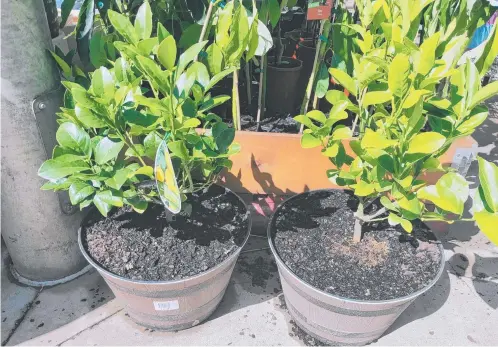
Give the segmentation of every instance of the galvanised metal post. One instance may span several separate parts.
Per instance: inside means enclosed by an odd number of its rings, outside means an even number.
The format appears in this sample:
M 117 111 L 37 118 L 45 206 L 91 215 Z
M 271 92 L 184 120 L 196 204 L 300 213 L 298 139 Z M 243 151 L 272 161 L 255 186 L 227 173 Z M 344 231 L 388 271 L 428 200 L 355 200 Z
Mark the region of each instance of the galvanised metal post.
M 79 251 L 77 237 L 81 214 L 70 205 L 66 195 L 40 190 L 43 180 L 37 176 L 37 170 L 50 154 L 55 143 L 55 134 L 57 126 L 55 113 L 61 104 L 62 92 L 58 70 L 52 61 L 47 50 L 52 48 L 51 37 L 44 8 L 43 0 L 2 1 L 1 17 L 1 232 L 13 262 L 13 272 L 20 281 L 32 285 L 49 285 L 59 283 L 75 277 L 86 269 L 87 263 Z

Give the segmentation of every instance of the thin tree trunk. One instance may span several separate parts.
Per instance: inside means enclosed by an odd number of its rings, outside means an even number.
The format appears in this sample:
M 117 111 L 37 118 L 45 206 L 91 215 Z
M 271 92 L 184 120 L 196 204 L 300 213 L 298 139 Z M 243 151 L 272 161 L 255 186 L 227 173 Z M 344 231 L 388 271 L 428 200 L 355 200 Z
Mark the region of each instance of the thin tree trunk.
M 248 105 L 251 105 L 252 101 L 251 89 L 252 85 L 250 70 L 250 60 L 246 62 L 245 67 L 246 86 L 248 102 Z
M 237 130 L 241 130 L 240 117 L 240 104 L 239 100 L 238 81 L 238 70 L 237 70 L 233 72 L 233 79 L 232 100 L 232 109 L 233 123 L 233 127 Z

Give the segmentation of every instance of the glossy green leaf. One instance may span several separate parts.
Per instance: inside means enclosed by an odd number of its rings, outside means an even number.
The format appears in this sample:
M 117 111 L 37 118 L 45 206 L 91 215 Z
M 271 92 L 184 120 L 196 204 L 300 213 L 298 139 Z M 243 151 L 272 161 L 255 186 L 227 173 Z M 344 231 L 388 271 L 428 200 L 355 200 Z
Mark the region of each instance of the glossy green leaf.
M 85 131 L 85 130 L 70 122 L 66 122 L 60 125 L 56 133 L 56 137 L 57 141 L 62 147 L 66 147 L 77 151 L 84 154 L 88 154 L 90 150 L 90 136 Z
M 155 160 L 155 157 L 160 144 L 162 140 L 160 136 L 155 132 L 148 133 L 144 140 L 144 154 L 148 157 Z
M 111 139 L 108 137 L 104 137 L 98 142 L 95 148 L 95 159 L 96 163 L 100 165 L 105 163 L 111 160 L 116 158 L 123 147 L 124 146 L 124 142 L 116 140 Z
M 405 231 L 409 233 L 411 233 L 413 229 L 412 223 L 409 221 L 393 213 L 390 213 L 388 217 L 388 221 L 390 225 L 394 226 L 400 224 Z
M 90 128 L 100 128 L 105 127 L 107 123 L 89 109 L 87 108 L 81 107 L 77 104 L 74 109 L 76 117 L 85 127 Z
M 201 105 L 199 109 L 200 112 L 205 112 L 213 108 L 222 104 L 230 99 L 230 96 L 224 95 L 219 95 L 209 99 L 202 104 Z
M 301 138 L 301 146 L 304 148 L 313 148 L 321 145 L 321 140 L 312 135 L 307 133 L 304 133 Z
M 362 197 L 370 195 L 374 193 L 375 189 L 373 184 L 362 181 L 359 181 L 356 185 L 352 186 L 354 188 L 356 197 L 357 196 L 361 196 Z
M 491 162 L 485 160 L 481 157 L 478 157 L 479 171 L 479 175 L 480 187 L 482 188 L 484 199 L 487 204 L 494 212 L 498 212 L 498 169 L 497 165 Z
M 314 110 L 310 111 L 305 115 L 309 118 L 319 122 L 323 124 L 327 121 L 327 119 L 324 113 L 318 110 Z
M 194 23 L 189 26 L 183 31 L 179 41 L 177 45 L 181 48 L 186 48 L 190 47 L 196 43 L 198 42 L 201 33 L 202 27 L 202 26 L 196 23 Z
M 337 126 L 333 132 L 332 134 L 332 138 L 330 138 L 334 141 L 348 139 L 352 137 L 352 133 L 350 128 L 349 127 L 341 126 Z
M 493 244 L 498 246 L 498 212 L 491 213 L 487 211 L 482 211 L 474 213 L 474 217 L 481 232 L 483 232 Z
M 484 77 L 493 63 L 495 59 L 498 54 L 498 23 L 495 23 L 489 38 L 484 47 L 479 58 L 477 60 L 475 64 L 478 70 L 481 77 Z
M 474 94 L 469 108 L 471 109 L 479 105 L 488 99 L 494 96 L 498 95 L 498 81 L 494 81 L 483 87 L 478 91 Z
M 212 129 L 212 134 L 219 152 L 221 153 L 225 153 L 234 140 L 235 134 L 235 128 L 230 128 L 224 123 L 218 122 L 220 123 L 216 123 Z
M 106 99 L 111 99 L 114 95 L 115 87 L 114 83 L 114 79 L 111 73 L 106 67 L 102 66 L 93 73 L 92 84 L 93 91 L 96 96 Z
M 157 37 L 159 41 L 159 42 L 163 42 L 167 37 L 171 35 L 168 31 L 163 25 L 161 22 L 157 23 Z
M 389 90 L 395 95 L 399 97 L 403 95 L 406 91 L 408 87 L 409 78 L 410 70 L 410 64 L 408 56 L 401 54 L 397 54 L 391 63 L 389 68 L 388 79 Z
M 451 172 L 442 176 L 435 185 L 428 186 L 424 187 L 417 192 L 417 197 L 422 200 L 429 200 L 442 209 L 460 215 L 463 213 L 464 206 L 465 202 L 468 198 L 469 190 L 468 182 L 461 175 Z
M 315 90 L 315 96 L 319 98 L 323 98 L 326 94 L 328 90 L 329 86 L 329 76 L 328 71 L 326 66 L 323 62 L 320 66 L 320 69 L 318 73 L 317 78 Z
M 138 44 L 139 37 L 135 29 L 128 18 L 124 15 L 119 13 L 112 10 L 109 10 L 107 14 L 109 20 L 114 28 L 120 35 L 124 37 L 127 42 L 134 44 Z
M 205 92 L 209 91 L 210 89 L 216 85 L 223 79 L 234 72 L 237 69 L 234 67 L 223 70 L 219 73 L 218 73 L 212 77 L 208 84 L 205 88 Z
M 117 170 L 111 178 L 105 180 L 106 185 L 114 189 L 119 190 L 120 190 L 123 185 L 125 184 L 128 179 L 128 177 L 133 171 L 133 170 L 127 167 Z
M 72 77 L 72 70 L 68 63 L 62 58 L 58 56 L 55 52 L 51 51 L 49 51 L 52 56 L 62 71 L 65 77 L 69 79 L 70 78 Z
M 207 56 L 206 60 L 208 69 L 209 69 L 211 75 L 215 75 L 221 73 L 224 60 L 224 58 L 223 53 L 219 47 L 216 43 L 212 43 L 206 50 Z
M 64 27 L 71 12 L 74 7 L 76 0 L 63 0 L 60 6 L 61 13 L 60 28 Z
M 90 48 L 90 40 L 93 34 L 94 22 L 95 4 L 94 0 L 84 0 L 80 8 L 79 12 L 78 21 L 75 30 L 78 55 L 80 59 L 83 64 L 88 64 L 90 60 L 89 54 Z
M 363 137 L 361 141 L 361 147 L 364 149 L 374 148 L 375 149 L 384 149 L 388 147 L 396 145 L 397 141 L 395 140 L 389 140 L 383 135 L 379 131 L 376 132 L 369 128 L 367 128 Z
M 353 95 L 356 96 L 357 94 L 357 86 L 355 81 L 345 72 L 341 70 L 334 68 L 330 68 L 329 71 L 333 78 L 345 88 Z
M 434 132 L 426 132 L 424 133 L 420 133 L 414 136 L 412 140 L 410 141 L 409 146 L 407 153 L 411 154 L 412 153 L 417 153 L 430 154 L 434 153 L 438 150 L 444 145 L 446 141 L 446 137 L 438 133 Z
M 75 205 L 79 203 L 95 192 L 95 188 L 87 183 L 86 183 L 82 181 L 77 181 L 71 185 L 68 192 L 69 192 L 69 196 L 70 198 L 71 204 Z
M 178 141 L 173 141 L 168 143 L 168 148 L 171 152 L 171 154 L 185 161 L 188 160 L 189 156 L 188 150 L 186 147 L 184 142 L 180 140 L 176 140 Z
M 134 25 L 135 31 L 139 39 L 146 39 L 150 38 L 152 31 L 152 12 L 149 4 L 147 0 L 145 0 L 136 13 Z
M 381 204 L 389 210 L 393 211 L 397 211 L 398 209 L 395 203 L 393 203 L 390 199 L 385 196 L 382 196 L 380 199 Z
M 158 116 L 155 116 L 151 114 L 145 114 L 137 111 L 133 109 L 128 109 L 123 112 L 123 116 L 125 120 L 127 123 L 139 125 L 144 127 L 148 127 L 155 123 L 159 118 Z
M 279 0 L 268 0 L 268 9 L 269 13 L 270 23 L 273 28 L 275 28 L 279 21 L 281 14 L 280 5 L 278 1 Z
M 207 43 L 209 41 L 202 41 L 204 42 L 197 43 L 193 45 L 189 48 L 182 54 L 181 54 L 179 58 L 178 63 L 176 74 L 177 78 L 181 75 L 187 66 L 189 64 L 197 57 L 199 53 L 204 47 Z
M 436 51 L 440 38 L 440 31 L 425 39 L 420 48 L 420 53 L 414 61 L 414 68 L 416 72 L 424 76 L 428 74 L 432 69 L 434 67 Z
M 63 160 L 57 159 L 50 159 L 44 162 L 41 166 L 38 171 L 39 176 L 48 180 L 57 180 L 72 174 L 90 169 L 87 163 L 81 160 L 73 161 L 69 161 Z
M 391 91 L 387 90 L 388 91 L 379 91 L 367 92 L 364 97 L 362 103 L 362 107 L 366 107 L 371 105 L 382 104 L 392 100 L 392 95 Z
M 93 199 L 94 204 L 101 213 L 101 214 L 105 216 L 109 213 L 112 208 L 112 206 L 121 207 L 123 206 L 123 202 L 122 197 L 114 196 L 111 191 L 107 190 L 105 191 L 100 191 L 96 193 Z

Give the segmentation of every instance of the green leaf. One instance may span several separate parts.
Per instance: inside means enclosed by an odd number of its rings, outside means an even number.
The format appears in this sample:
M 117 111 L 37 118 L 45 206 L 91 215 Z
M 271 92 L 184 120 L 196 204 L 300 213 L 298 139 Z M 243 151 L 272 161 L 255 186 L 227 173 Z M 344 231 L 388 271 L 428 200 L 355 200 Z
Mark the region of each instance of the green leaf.
M 476 106 L 470 113 L 465 121 L 457 125 L 457 130 L 462 134 L 470 134 L 480 125 L 487 119 L 488 115 L 488 111 L 487 107 L 483 106 Z
M 324 156 L 335 158 L 333 157 L 336 157 L 339 151 L 339 146 L 337 143 L 333 143 L 332 145 L 321 151 Z
M 495 212 L 498 212 L 498 167 L 493 163 L 486 161 L 482 157 L 478 157 L 479 171 L 479 176 L 480 186 L 483 192 L 483 197 L 488 206 Z
M 87 198 L 87 197 L 91 195 L 95 192 L 95 188 L 92 186 L 82 181 L 77 181 L 70 186 L 69 191 L 69 195 L 71 203 L 71 204 L 76 205 Z
M 122 189 L 121 188 L 127 180 L 129 175 L 133 172 L 133 170 L 127 167 L 117 170 L 111 178 L 105 180 L 106 185 L 114 189 L 118 190 Z
M 139 168 L 133 172 L 129 174 L 128 178 L 131 178 L 137 175 L 144 175 L 149 177 L 152 178 L 154 177 L 154 169 L 150 166 L 144 166 Z
M 226 49 L 224 49 L 225 56 L 227 61 L 230 65 L 239 65 L 242 56 L 246 49 L 249 42 L 249 36 L 250 32 L 249 21 L 247 16 L 247 12 L 244 6 L 240 3 L 235 12 L 230 30 L 230 34 L 228 43 Z
M 84 107 L 80 107 L 79 105 L 76 105 L 74 110 L 77 118 L 82 124 L 88 128 L 99 128 L 106 127 L 106 123 L 105 121 L 101 119 L 89 109 Z
M 392 95 L 391 91 L 387 90 L 388 91 L 375 91 L 366 93 L 363 99 L 362 105 L 365 107 L 372 105 L 381 104 L 385 103 L 391 100 L 392 99 Z
M 303 124 L 310 129 L 311 129 L 314 131 L 318 129 L 318 128 L 311 120 L 307 115 L 298 115 L 293 118 L 295 121 Z
M 494 81 L 494 82 L 488 84 L 475 93 L 472 99 L 469 109 L 471 109 L 479 105 L 488 99 L 494 96 L 498 95 L 498 81 Z
M 146 39 L 150 38 L 152 31 L 152 14 L 150 6 L 148 1 L 144 1 L 144 2 L 139 8 L 136 14 L 135 19 L 134 25 L 135 31 L 139 39 Z
M 138 43 L 139 37 L 135 29 L 128 18 L 124 15 L 119 13 L 112 10 L 108 10 L 107 14 L 110 21 L 112 25 L 120 35 L 124 37 L 127 42 L 135 45 Z
M 352 186 L 354 188 L 356 197 L 357 196 L 361 196 L 362 197 L 370 195 L 374 193 L 375 191 L 374 185 L 360 180 L 357 184 Z
M 128 205 L 132 206 L 133 210 L 138 213 L 144 213 L 148 206 L 148 202 L 141 199 L 137 197 L 133 197 L 131 198 L 127 198 L 125 199 L 125 203 L 130 204 Z
M 280 18 L 281 14 L 280 4 L 279 4 L 278 0 L 269 0 L 268 5 L 269 15 L 270 19 L 270 23 L 273 28 L 275 28 Z
M 327 119 L 324 113 L 318 110 L 314 110 L 310 111 L 305 115 L 309 118 L 317 121 L 323 124 L 327 121 Z
M 106 99 L 110 99 L 114 97 L 115 86 L 113 77 L 110 72 L 106 67 L 102 66 L 93 73 L 92 84 L 93 91 L 96 96 Z
M 171 70 L 174 68 L 177 54 L 177 49 L 175 40 L 173 36 L 167 36 L 160 44 L 157 53 L 157 57 L 160 62 L 166 69 Z
M 74 7 L 76 0 L 63 0 L 60 6 L 61 12 L 60 28 L 64 27 L 71 12 L 71 11 Z
M 374 148 L 375 149 L 384 149 L 388 147 L 393 146 L 397 144 L 397 140 L 389 140 L 383 135 L 379 132 L 374 132 L 371 128 L 367 128 L 362 140 L 361 141 L 361 147 L 364 149 Z
M 102 215 L 107 216 L 112 207 L 112 206 L 123 207 L 123 202 L 122 198 L 117 196 L 113 196 L 112 192 L 108 190 L 104 191 L 100 191 L 96 193 L 93 199 L 95 205 Z
M 62 71 L 66 79 L 67 78 L 68 79 L 72 77 L 72 70 L 68 63 L 62 58 L 58 56 L 55 52 L 49 51 L 52 56 Z
M 414 61 L 414 68 L 416 72 L 420 74 L 425 76 L 431 71 L 434 66 L 435 61 L 436 49 L 438 45 L 440 37 L 440 32 L 437 32 L 431 36 L 427 40 L 426 38 L 420 47 L 420 54 Z
M 127 123 L 139 125 L 143 127 L 148 127 L 154 124 L 160 118 L 157 116 L 155 116 L 151 114 L 144 114 L 133 109 L 128 109 L 123 112 L 123 116 L 125 120 Z
M 351 138 L 352 136 L 352 132 L 350 128 L 349 127 L 341 126 L 337 126 L 333 132 L 332 137 L 332 141 L 342 140 Z
M 324 63 L 320 65 L 320 69 L 318 73 L 316 85 L 315 90 L 315 95 L 319 98 L 323 98 L 326 94 L 328 90 L 329 86 L 329 77 L 327 68 L 325 64 Z
M 201 105 L 199 109 L 199 112 L 205 112 L 213 108 L 222 104 L 231 98 L 229 97 L 231 96 L 223 95 L 219 95 L 209 99 L 202 104 Z
M 481 77 L 484 77 L 493 63 L 495 59 L 498 54 L 498 21 L 493 25 L 493 29 L 491 34 L 481 53 L 481 56 L 477 60 L 475 64 L 478 70 Z
M 330 67 L 329 72 L 335 80 L 350 92 L 353 96 L 357 96 L 357 86 L 355 81 L 345 72 L 341 70 L 335 68 L 331 68 Z
M 413 219 L 418 218 L 422 211 L 423 204 L 420 201 L 415 194 L 411 194 L 407 196 L 404 196 L 400 199 L 396 200 L 401 208 L 409 212 L 413 215 Z
M 219 152 L 225 153 L 234 140 L 235 134 L 235 128 L 230 128 L 224 123 L 219 122 L 215 124 L 212 129 L 212 133 Z
M 406 232 L 411 233 L 413 229 L 412 223 L 409 221 L 396 215 L 397 214 L 390 213 L 388 217 L 388 221 L 390 225 L 394 226 L 400 224 Z
M 181 48 L 186 48 L 190 47 L 196 43 L 198 42 L 201 33 L 202 27 L 202 26 L 196 23 L 194 23 L 189 26 L 183 31 L 179 41 L 178 46 Z
M 410 70 L 410 64 L 408 56 L 402 54 L 398 54 L 392 61 L 389 68 L 388 79 L 389 90 L 396 96 L 401 97 L 406 91 L 408 87 Z
M 83 64 L 89 64 L 89 53 L 90 39 L 92 36 L 94 24 L 94 19 L 95 5 L 94 0 L 84 0 L 84 1 L 80 8 L 79 12 L 78 21 L 75 29 L 76 37 L 77 49 L 80 59 Z
M 468 182 L 461 175 L 451 172 L 442 176 L 435 185 L 427 186 L 420 189 L 417 193 L 417 197 L 422 200 L 429 200 L 442 209 L 456 214 L 461 215 L 463 212 L 465 202 L 468 198 L 469 190 Z
M 204 88 L 208 86 L 210 79 L 209 73 L 206 67 L 203 63 L 197 61 L 197 62 L 192 63 L 188 68 L 186 72 L 187 76 L 188 79 L 194 81 L 200 85 Z
M 206 62 L 210 73 L 211 75 L 215 75 L 221 73 L 224 59 L 222 50 L 219 47 L 216 43 L 213 43 L 206 49 L 207 59 L 205 59 Z
M 156 156 L 157 150 L 162 140 L 160 136 L 155 132 L 151 132 L 145 137 L 144 142 L 144 154 L 148 157 L 154 160 Z
M 73 161 L 67 161 L 59 159 L 49 159 L 42 164 L 38 171 L 39 176 L 48 180 L 57 180 L 72 174 L 83 171 L 90 169 L 87 163 L 81 160 Z
M 272 48 L 273 44 L 273 39 L 271 34 L 266 25 L 260 20 L 258 20 L 258 45 L 256 50 L 254 54 L 257 56 L 262 56 L 268 53 L 268 51 Z
M 409 147 L 407 152 L 408 154 L 417 153 L 430 154 L 434 153 L 442 147 L 443 147 L 447 139 L 442 135 L 438 133 L 434 132 L 426 132 L 424 133 L 420 133 L 414 136 L 410 142 Z
M 202 41 L 204 42 L 197 43 L 193 45 L 189 48 L 182 54 L 181 54 L 179 58 L 178 63 L 176 74 L 177 78 L 178 79 L 183 72 L 187 66 L 189 64 L 197 57 L 199 53 L 204 47 L 207 43 L 209 41 Z
M 51 190 L 55 191 L 64 190 L 68 190 L 71 184 L 71 180 L 67 178 L 60 178 L 60 179 L 49 181 L 42 185 L 40 189 L 43 190 Z
M 90 61 L 95 68 L 98 68 L 105 65 L 107 62 L 107 55 L 105 49 L 105 41 L 102 37 L 102 34 L 99 32 L 97 32 L 91 37 L 90 42 L 89 52 L 90 56 Z
M 212 87 L 213 87 L 220 81 L 230 74 L 231 74 L 238 69 L 236 67 L 232 67 L 214 75 L 205 88 L 205 92 L 209 91 Z
M 157 35 L 159 42 L 161 42 L 169 36 L 171 35 L 168 31 L 163 25 L 162 23 L 158 22 L 157 27 Z
M 60 125 L 56 133 L 56 137 L 57 141 L 62 147 L 66 147 L 77 151 L 84 154 L 88 154 L 90 150 L 90 138 L 88 134 L 81 128 L 74 124 L 70 122 L 66 122 Z
M 95 150 L 95 159 L 96 163 L 100 165 L 105 163 L 117 157 L 124 145 L 124 142 L 120 141 L 113 140 L 108 137 L 103 137 L 97 144 Z
M 304 148 L 313 148 L 321 145 L 321 140 L 312 135 L 307 133 L 304 133 L 301 138 L 301 146 Z
M 157 37 L 154 37 L 150 38 L 139 41 L 137 47 L 140 53 L 144 55 L 149 55 L 153 52 L 155 47 L 158 46 L 158 41 Z
M 386 196 L 382 196 L 380 199 L 381 204 L 388 209 L 392 211 L 397 211 L 398 209 L 396 205 L 388 198 Z
M 492 213 L 486 211 L 482 211 L 474 213 L 474 217 L 481 232 L 483 232 L 489 239 L 492 243 L 498 246 L 498 227 L 497 229 L 498 221 L 498 212 Z
M 176 140 L 178 141 L 173 141 L 168 143 L 168 147 L 171 153 L 182 160 L 187 161 L 189 158 L 189 154 L 184 142 L 180 140 Z

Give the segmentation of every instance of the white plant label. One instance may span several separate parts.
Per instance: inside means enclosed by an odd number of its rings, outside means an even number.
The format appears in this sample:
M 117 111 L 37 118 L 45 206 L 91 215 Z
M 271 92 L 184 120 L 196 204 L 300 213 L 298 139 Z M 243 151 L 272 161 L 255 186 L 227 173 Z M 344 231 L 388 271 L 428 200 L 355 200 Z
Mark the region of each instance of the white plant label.
M 178 300 L 173 300 L 175 301 L 166 301 L 160 302 L 154 301 L 153 303 L 156 311 L 166 311 L 175 310 L 179 309 L 179 304 Z

